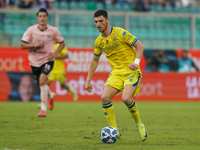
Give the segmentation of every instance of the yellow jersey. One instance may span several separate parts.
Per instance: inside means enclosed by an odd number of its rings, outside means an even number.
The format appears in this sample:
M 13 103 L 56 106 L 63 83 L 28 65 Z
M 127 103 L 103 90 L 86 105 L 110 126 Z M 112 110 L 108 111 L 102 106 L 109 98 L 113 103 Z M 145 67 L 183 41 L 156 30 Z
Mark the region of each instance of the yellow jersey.
M 52 73 L 61 73 L 65 72 L 65 66 L 63 60 L 64 59 L 55 59 L 53 68 L 51 72 Z M 67 55 L 68 51 L 66 47 L 65 47 L 56 55 L 59 56 Z M 55 52 L 58 48 L 60 44 L 58 43 L 57 42 L 54 46 L 54 47 Z
M 107 37 L 103 37 L 102 34 L 99 35 L 96 40 L 94 46 L 94 55 L 99 56 L 101 55 L 103 51 L 104 51 L 113 71 L 116 71 L 129 70 L 128 65 L 134 62 L 136 53 L 134 47 L 133 47 L 135 43 L 138 39 L 126 30 L 118 27 L 111 27 L 111 31 L 109 36 Z

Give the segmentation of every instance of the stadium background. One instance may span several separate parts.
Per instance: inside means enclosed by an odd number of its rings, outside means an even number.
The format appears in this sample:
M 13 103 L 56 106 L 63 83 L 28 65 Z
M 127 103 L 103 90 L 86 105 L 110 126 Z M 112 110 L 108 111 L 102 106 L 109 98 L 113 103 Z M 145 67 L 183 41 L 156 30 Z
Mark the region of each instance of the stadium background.
M 163 101 L 168 100 L 174 100 L 189 101 L 193 100 L 198 101 L 200 98 L 200 76 L 193 69 L 191 73 L 177 73 L 177 61 L 181 56 L 182 50 L 187 50 L 190 58 L 194 61 L 198 68 L 200 68 L 200 15 L 199 16 L 200 8 L 197 1 L 197 5 L 181 6 L 171 5 L 170 3 L 162 4 L 150 4 L 148 10 L 143 10 L 138 3 L 117 2 L 113 3 L 96 1 L 49 1 L 54 5 L 54 9 L 49 9 L 49 24 L 58 27 L 65 39 L 66 45 L 69 49 L 70 59 L 65 61 L 67 74 L 67 80 L 72 87 L 76 89 L 80 101 L 100 101 L 100 96 L 102 91 L 102 87 L 110 71 L 110 67 L 104 56 L 101 59 L 100 64 L 93 78 L 94 91 L 89 94 L 84 89 L 84 84 L 87 74 L 88 67 L 93 54 L 93 45 L 95 40 L 99 33 L 94 24 L 93 17 L 94 10 L 103 8 L 109 11 L 110 25 L 114 26 L 123 27 L 139 38 L 145 47 L 144 55 L 142 59 L 141 66 L 143 73 L 143 78 L 140 85 L 141 89 L 140 94 L 135 98 L 138 100 L 152 101 L 153 100 Z M 36 14 L 38 7 L 30 8 L 26 9 L 18 8 L 19 1 L 14 1 L 15 5 L 0 9 L 0 84 L 1 82 L 0 91 L 1 96 L 0 101 L 8 101 L 10 93 L 17 92 L 17 88 L 13 88 L 16 83 L 10 82 L 20 79 L 20 75 L 31 72 L 30 67 L 28 64 L 27 51 L 23 51 L 19 48 L 22 36 L 28 26 L 32 25 L 37 23 L 36 18 Z M 171 63 L 170 72 L 163 72 L 148 70 L 148 58 L 154 55 L 154 51 L 165 51 L 166 55 L 175 57 Z M 72 98 L 65 90 L 61 89 L 58 83 L 56 81 L 50 88 L 57 93 L 56 101 L 72 101 Z M 120 94 L 113 99 L 121 100 Z M 11 77 L 17 78 L 13 81 Z M 37 101 L 40 99 L 36 98 L 33 100 Z

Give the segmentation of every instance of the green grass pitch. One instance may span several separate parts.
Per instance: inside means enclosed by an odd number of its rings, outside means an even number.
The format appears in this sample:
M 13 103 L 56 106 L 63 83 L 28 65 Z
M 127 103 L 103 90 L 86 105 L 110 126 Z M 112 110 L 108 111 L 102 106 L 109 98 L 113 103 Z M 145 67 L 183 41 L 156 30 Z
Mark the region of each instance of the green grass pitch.
M 55 108 L 51 111 L 48 110 L 46 118 L 40 118 L 36 116 L 39 114 L 38 102 L 31 102 L 27 103 L 19 102 L 14 102 L 0 103 L 0 150 L 200 150 L 200 102 L 137 102 L 142 120 L 146 127 L 148 133 L 148 137 L 146 141 L 142 142 L 139 137 L 139 134 L 135 126 L 134 121 L 125 105 L 121 102 L 113 102 L 116 114 L 116 118 L 121 137 L 115 144 L 105 144 L 100 139 L 100 132 L 102 128 L 108 125 L 101 106 L 101 102 L 95 102 L 55 103 Z

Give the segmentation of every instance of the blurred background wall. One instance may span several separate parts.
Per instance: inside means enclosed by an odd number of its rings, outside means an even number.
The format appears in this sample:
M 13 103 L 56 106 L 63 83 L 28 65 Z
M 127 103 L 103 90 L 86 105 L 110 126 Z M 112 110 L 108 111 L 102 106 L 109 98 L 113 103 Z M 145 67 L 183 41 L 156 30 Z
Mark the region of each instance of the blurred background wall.
M 58 27 L 65 40 L 66 46 L 68 47 L 70 58 L 65 61 L 67 76 L 67 82 L 75 89 L 79 96 L 79 101 L 87 101 L 100 100 L 103 85 L 106 80 L 108 75 L 111 70 L 104 54 L 102 55 L 99 66 L 93 78 L 94 89 L 92 93 L 88 94 L 84 89 L 84 85 L 90 61 L 93 54 L 93 48 L 96 37 L 100 34 L 95 26 L 93 15 L 96 9 L 106 9 L 109 13 L 110 25 L 124 28 L 137 37 L 143 44 L 145 48 L 143 57 L 140 64 L 143 74 L 143 78 L 140 85 L 141 92 L 135 99 L 144 100 L 200 100 L 200 78 L 199 74 L 200 66 L 200 0 L 0 0 L 0 95 L 1 93 L 0 101 L 7 101 L 11 97 L 15 97 L 16 100 L 20 100 L 19 95 L 17 90 L 18 84 L 24 74 L 31 74 L 31 69 L 28 62 L 28 51 L 23 51 L 20 49 L 21 37 L 30 25 L 37 24 L 36 14 L 40 7 L 48 8 L 49 18 L 48 24 Z M 58 81 L 52 85 L 51 89 L 57 93 L 56 101 L 72 101 L 72 97 L 58 85 Z M 39 101 L 38 91 L 35 86 L 34 94 L 32 100 Z M 114 100 L 121 100 L 121 95 L 117 95 Z M 188 60 L 189 64 L 184 64 L 184 60 Z

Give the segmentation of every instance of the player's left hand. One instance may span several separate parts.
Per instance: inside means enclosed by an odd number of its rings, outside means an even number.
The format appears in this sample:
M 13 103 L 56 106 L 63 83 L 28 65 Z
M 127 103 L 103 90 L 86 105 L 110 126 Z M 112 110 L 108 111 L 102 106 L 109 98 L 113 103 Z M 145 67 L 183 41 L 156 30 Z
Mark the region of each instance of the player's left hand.
M 55 53 L 49 53 L 48 59 L 49 61 L 53 61 L 54 60 L 56 56 Z
M 132 70 L 136 70 L 138 67 L 138 65 L 134 63 L 131 64 L 130 65 L 129 63 L 128 68 Z

